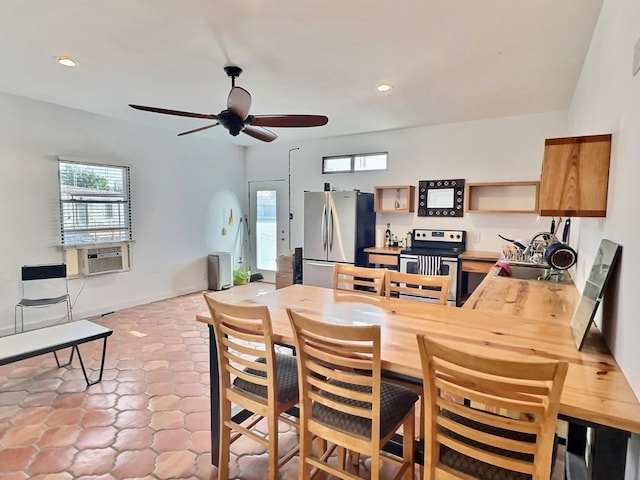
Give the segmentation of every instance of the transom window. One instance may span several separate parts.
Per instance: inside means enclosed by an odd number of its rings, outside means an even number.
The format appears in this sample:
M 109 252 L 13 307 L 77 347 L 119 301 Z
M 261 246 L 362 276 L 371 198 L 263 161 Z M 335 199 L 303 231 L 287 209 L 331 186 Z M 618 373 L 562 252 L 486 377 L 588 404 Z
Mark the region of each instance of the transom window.
M 339 173 L 365 171 L 386 170 L 388 152 L 379 152 L 373 153 L 323 157 L 322 173 Z
M 60 194 L 61 241 L 63 245 L 70 246 L 92 244 L 132 241 L 130 191 L 130 176 L 129 167 L 106 165 L 75 161 L 59 158 L 58 167 Z

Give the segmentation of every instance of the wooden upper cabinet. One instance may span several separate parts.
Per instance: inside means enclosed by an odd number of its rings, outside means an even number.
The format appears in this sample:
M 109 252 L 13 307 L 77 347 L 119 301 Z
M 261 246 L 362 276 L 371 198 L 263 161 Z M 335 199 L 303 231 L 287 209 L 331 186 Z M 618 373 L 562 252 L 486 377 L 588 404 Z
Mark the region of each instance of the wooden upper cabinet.
M 541 175 L 539 203 L 540 215 L 545 216 L 588 217 L 605 217 L 606 213 L 611 142 L 611 134 L 548 139 L 545 142 L 545 149 Z

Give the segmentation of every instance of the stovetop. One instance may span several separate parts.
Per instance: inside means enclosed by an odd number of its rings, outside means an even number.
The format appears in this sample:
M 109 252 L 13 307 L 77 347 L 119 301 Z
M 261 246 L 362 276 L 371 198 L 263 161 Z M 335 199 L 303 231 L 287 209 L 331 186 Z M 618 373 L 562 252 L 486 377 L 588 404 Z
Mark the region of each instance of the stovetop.
M 401 254 L 408 255 L 420 255 L 443 256 L 456 257 L 466 250 L 463 248 L 451 248 L 447 249 L 429 248 L 413 248 L 401 250 Z
M 421 255 L 456 256 L 465 251 L 466 243 L 466 232 L 459 230 L 441 230 L 419 229 L 414 229 L 412 233 L 412 246 L 400 252 L 403 254 Z

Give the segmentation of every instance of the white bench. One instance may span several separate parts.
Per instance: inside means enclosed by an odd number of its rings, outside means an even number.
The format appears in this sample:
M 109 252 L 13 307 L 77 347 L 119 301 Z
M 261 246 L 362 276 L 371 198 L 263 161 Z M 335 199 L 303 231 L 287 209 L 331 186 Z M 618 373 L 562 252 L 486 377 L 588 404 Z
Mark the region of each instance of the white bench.
M 52 352 L 55 357 L 58 367 L 68 366 L 72 363 L 74 354 L 76 352 L 88 387 L 102 381 L 106 351 L 107 339 L 113 332 L 112 330 L 87 320 L 79 320 L 63 324 L 46 327 L 0 338 L 0 365 L 4 365 L 29 358 Z M 99 376 L 97 380 L 90 382 L 78 346 L 86 342 L 103 339 L 102 357 Z M 58 361 L 57 351 L 66 348 L 72 348 L 69 361 L 63 365 Z

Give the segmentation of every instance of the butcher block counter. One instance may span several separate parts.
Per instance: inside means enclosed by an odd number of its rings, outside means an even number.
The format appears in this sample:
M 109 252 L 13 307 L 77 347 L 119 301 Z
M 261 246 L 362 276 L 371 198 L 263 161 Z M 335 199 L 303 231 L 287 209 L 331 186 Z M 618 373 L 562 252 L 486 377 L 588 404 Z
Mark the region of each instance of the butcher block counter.
M 557 321 L 562 324 L 569 326 L 577 304 L 580 298 L 580 294 L 572 281 L 560 283 L 549 281 L 532 281 L 498 276 L 499 267 L 492 266 L 483 280 L 467 300 L 463 307 L 486 312 L 493 312 L 521 317 L 536 318 Z
M 500 267 L 493 266 L 465 303 L 462 309 L 512 316 L 514 322 L 535 320 L 549 325 L 549 337 L 540 339 L 541 346 L 531 353 L 537 356 L 546 356 L 552 351 L 548 348 L 554 343 L 557 348 L 550 358 L 565 360 L 569 363 L 569 372 L 563 394 L 563 401 L 571 396 L 572 407 L 561 412 L 561 418 L 568 420 L 567 459 L 568 478 L 617 479 L 624 478 L 627 442 L 630 433 L 640 433 L 640 405 L 629 384 L 606 345 L 599 330 L 594 325 L 588 333 L 583 347 L 579 352 L 573 344 L 570 325 L 580 294 L 571 280 L 561 283 L 547 281 L 527 280 L 498 276 Z M 590 453 L 592 465 L 587 469 L 583 460 L 587 446 L 587 427 L 591 427 L 594 432 Z

